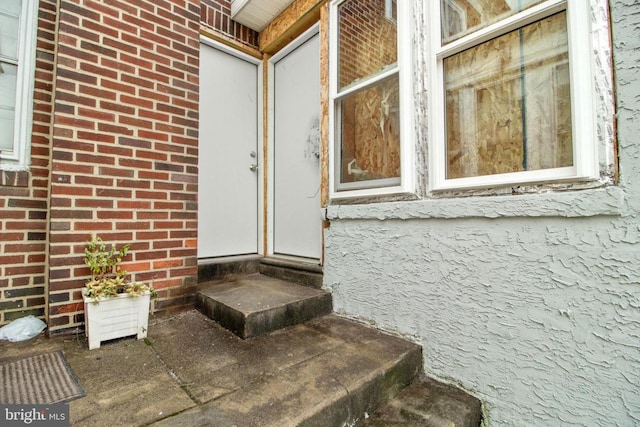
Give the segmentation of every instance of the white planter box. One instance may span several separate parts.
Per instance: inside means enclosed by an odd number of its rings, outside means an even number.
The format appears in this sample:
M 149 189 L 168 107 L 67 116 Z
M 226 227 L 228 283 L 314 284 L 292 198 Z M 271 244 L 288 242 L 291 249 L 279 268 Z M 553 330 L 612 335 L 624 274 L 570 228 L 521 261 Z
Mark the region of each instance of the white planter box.
M 138 340 L 147 337 L 148 318 L 150 305 L 150 291 L 140 296 L 132 297 L 126 294 L 122 294 L 115 297 L 102 299 L 96 304 L 94 298 L 85 297 L 86 288 L 82 289 L 85 313 L 85 331 L 88 339 L 89 349 L 99 348 L 102 341 L 136 335 Z

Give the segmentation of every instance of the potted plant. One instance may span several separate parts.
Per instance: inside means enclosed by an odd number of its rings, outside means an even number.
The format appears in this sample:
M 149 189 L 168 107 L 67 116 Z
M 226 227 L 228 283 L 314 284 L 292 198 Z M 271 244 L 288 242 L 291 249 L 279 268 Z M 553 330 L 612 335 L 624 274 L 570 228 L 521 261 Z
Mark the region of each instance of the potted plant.
M 156 296 L 155 291 L 148 284 L 126 280 L 127 272 L 120 267 L 120 263 L 129 251 L 130 243 L 118 249 L 113 244 L 109 249 L 99 236 L 92 234 L 91 239 L 86 245 L 84 261 L 91 271 L 91 278 L 82 290 L 85 312 L 85 327 L 90 349 L 99 348 L 102 341 L 136 335 L 138 339 L 146 338 L 150 303 L 150 298 Z

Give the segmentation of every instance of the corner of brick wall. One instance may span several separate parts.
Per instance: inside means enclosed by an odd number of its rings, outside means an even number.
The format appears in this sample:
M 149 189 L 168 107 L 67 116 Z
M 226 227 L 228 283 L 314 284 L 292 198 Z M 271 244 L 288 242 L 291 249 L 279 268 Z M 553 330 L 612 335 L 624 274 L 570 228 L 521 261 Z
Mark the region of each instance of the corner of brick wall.
M 81 289 L 90 274 L 83 263 L 83 249 L 91 233 L 97 233 L 107 242 L 119 245 L 132 242 L 131 251 L 123 263 L 132 280 L 150 283 L 159 292 L 154 304 L 156 311 L 166 311 L 192 303 L 197 277 L 197 167 L 198 145 L 198 84 L 200 8 L 198 3 L 181 0 L 142 0 L 138 2 L 77 0 L 63 0 L 61 4 L 54 112 L 50 226 L 49 326 L 52 331 L 79 326 L 84 320 Z
M 52 109 L 53 64 L 55 45 L 55 27 L 57 12 L 56 0 L 40 0 L 38 23 L 36 61 L 33 126 L 31 146 L 31 166 L 29 171 L 0 171 L 0 326 L 16 319 L 29 315 L 45 318 L 46 299 L 48 198 L 50 155 L 50 128 Z
M 201 0 L 201 25 L 205 28 L 214 32 L 226 38 L 250 47 L 254 49 L 258 49 L 259 41 L 257 32 L 231 19 L 231 4 L 229 0 Z

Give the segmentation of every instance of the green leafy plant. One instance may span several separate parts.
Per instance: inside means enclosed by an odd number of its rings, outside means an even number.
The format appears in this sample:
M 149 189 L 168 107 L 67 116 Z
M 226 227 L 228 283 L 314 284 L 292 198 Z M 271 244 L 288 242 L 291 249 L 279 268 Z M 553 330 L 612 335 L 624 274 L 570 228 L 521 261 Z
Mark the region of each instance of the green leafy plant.
M 138 282 L 131 282 L 126 279 L 127 272 L 120 267 L 120 263 L 127 254 L 130 248 L 130 244 L 125 245 L 118 250 L 114 244 L 109 249 L 106 244 L 97 234 L 92 234 L 90 240 L 87 244 L 84 251 L 85 255 L 84 261 L 91 271 L 92 277 L 86 284 L 85 296 L 95 298 L 97 303 L 99 299 L 114 297 L 120 294 L 127 294 L 131 296 L 139 296 L 147 292 L 151 292 L 151 296 L 155 298 L 156 294 L 152 287 L 144 283 Z

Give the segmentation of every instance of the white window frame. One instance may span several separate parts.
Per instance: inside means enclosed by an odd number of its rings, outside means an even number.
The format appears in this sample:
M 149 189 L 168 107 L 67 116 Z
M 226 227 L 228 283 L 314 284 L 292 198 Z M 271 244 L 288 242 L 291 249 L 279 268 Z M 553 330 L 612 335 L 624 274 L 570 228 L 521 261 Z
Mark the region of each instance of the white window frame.
M 431 68 L 434 78 L 430 79 L 430 113 L 429 117 L 430 141 L 429 147 L 430 155 L 430 189 L 435 191 L 442 190 L 486 188 L 510 185 L 542 183 L 550 182 L 597 180 L 599 176 L 598 149 L 592 63 L 590 2 L 585 0 L 549 0 L 481 29 L 443 46 L 441 44 L 440 1 L 429 1 L 429 13 L 431 25 Z M 443 61 L 446 58 L 487 41 L 564 10 L 567 10 L 567 24 L 570 76 L 573 154 L 574 166 L 520 172 L 450 179 L 446 178 L 446 153 L 444 81 Z
M 396 64 L 373 76 L 367 76 L 363 81 L 339 90 L 338 83 L 338 7 L 347 0 L 334 0 L 330 3 L 329 22 L 329 162 L 329 199 L 337 199 L 402 194 L 413 194 L 415 190 L 415 176 L 416 172 L 413 121 L 412 70 L 412 0 L 398 0 L 397 5 L 398 32 L 397 33 L 398 59 Z M 340 122 L 340 101 L 349 95 L 366 88 L 371 87 L 397 74 L 399 78 L 400 102 L 400 147 L 401 163 L 399 184 L 397 179 L 388 180 L 364 181 L 357 183 L 363 187 L 350 189 L 348 185 L 339 185 L 339 175 L 336 170 L 342 164 L 339 157 L 341 144 L 340 131 L 336 127 Z M 390 183 L 385 186 L 385 181 Z M 368 184 L 371 188 L 365 188 Z
M 396 7 L 397 5 L 397 0 L 385 0 L 385 15 L 386 19 L 390 21 L 395 23 L 397 22 L 395 18 L 393 16 L 393 3 L 396 3 Z
M 17 75 L 13 145 L 13 150 L 0 150 L 0 170 L 27 170 L 30 162 L 30 151 L 33 115 L 33 98 L 35 75 L 36 43 L 37 37 L 38 0 L 23 0 L 19 20 L 18 51 L 18 61 L 0 56 L 3 62 L 7 62 L 17 66 Z

